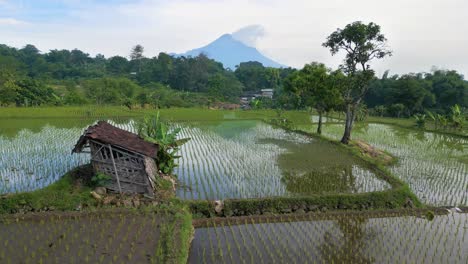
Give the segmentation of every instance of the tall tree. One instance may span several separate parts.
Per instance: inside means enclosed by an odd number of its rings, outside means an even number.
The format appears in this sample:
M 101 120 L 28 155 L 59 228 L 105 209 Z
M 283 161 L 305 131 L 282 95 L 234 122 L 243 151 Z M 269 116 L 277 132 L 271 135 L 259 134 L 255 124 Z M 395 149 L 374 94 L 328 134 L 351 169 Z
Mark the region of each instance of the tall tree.
M 3 70 L 0 70 L 0 106 L 4 106 L 3 105 L 7 106 L 15 102 L 16 98 L 17 91 L 19 88 L 16 84 L 15 80 L 12 78 L 14 77 L 12 73 L 9 73 Z
M 138 72 L 141 72 L 141 60 L 145 57 L 143 56 L 144 48 L 142 45 L 138 44 L 137 45 L 133 47 L 131 51 L 130 58 L 131 60 L 137 62 Z
M 318 113 L 319 117 L 317 131 L 320 135 L 322 131 L 322 118 L 323 114 L 337 108 L 342 102 L 341 90 L 343 77 L 344 77 L 340 71 L 334 72 L 332 73 L 324 64 L 318 63 L 312 63 L 304 66 L 304 68 L 292 74 L 286 83 L 285 88 L 294 93 L 304 106 L 309 106 L 315 108 Z
M 143 58 L 144 47 L 142 45 L 138 44 L 137 45 L 133 47 L 130 56 L 131 60 L 138 60 Z
M 374 76 L 374 72 L 370 67 L 370 62 L 375 59 L 381 59 L 392 54 L 387 48 L 387 40 L 384 35 L 380 32 L 380 26 L 374 23 L 365 24 L 359 21 L 347 25 L 344 29 L 338 29 L 326 38 L 328 39 L 323 44 L 323 46 L 329 48 L 332 56 L 343 50 L 346 54 L 343 65 L 341 67 L 348 78 L 348 82 L 343 91 L 343 95 L 346 111 L 346 115 L 345 130 L 341 142 L 348 145 L 350 139 L 356 111 L 367 92 L 369 87 L 369 83 Z

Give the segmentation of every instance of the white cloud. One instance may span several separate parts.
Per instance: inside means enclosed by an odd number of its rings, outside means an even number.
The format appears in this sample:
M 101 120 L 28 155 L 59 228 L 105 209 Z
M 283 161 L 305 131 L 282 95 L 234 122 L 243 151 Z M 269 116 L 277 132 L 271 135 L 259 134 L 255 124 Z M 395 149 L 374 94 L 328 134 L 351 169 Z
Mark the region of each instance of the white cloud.
M 25 25 L 30 24 L 24 21 L 12 18 L 1 18 L 0 16 L 0 26 L 14 26 Z
M 286 1 L 272 0 L 141 0 L 117 5 L 101 4 L 91 1 L 73 1 L 73 11 L 70 16 L 58 19 L 54 17 L 50 22 L 31 25 L 21 30 L 14 30 L 1 27 L 2 42 L 23 46 L 28 43 L 36 44 L 43 51 L 56 48 L 78 48 L 93 54 L 102 53 L 108 56 L 119 54 L 128 55 L 130 48 L 137 43 L 143 44 L 147 56 L 157 55 L 160 51 L 173 52 L 182 52 L 205 45 L 225 33 L 233 32 L 248 25 L 263 25 L 256 28 L 257 34 L 247 34 L 243 41 L 253 44 L 264 53 L 283 64 L 300 67 L 311 61 L 320 61 L 336 68 L 343 56 L 331 56 L 328 50 L 321 46 L 328 34 L 336 29 L 356 20 L 367 22 L 372 21 L 380 25 L 394 52 L 394 56 L 373 64 L 380 74 L 387 69 L 394 73 L 429 71 L 433 65 L 459 70 L 468 77 L 468 34 L 468 24 L 465 19 L 468 8 L 468 0 L 396 0 L 392 1 L 376 0 L 333 0 L 325 1 L 291 0 Z
M 263 26 L 261 25 L 250 25 L 242 28 L 232 33 L 233 38 L 238 40 L 249 46 L 255 47 L 257 43 L 258 42 L 256 41 L 265 36 L 265 30 Z

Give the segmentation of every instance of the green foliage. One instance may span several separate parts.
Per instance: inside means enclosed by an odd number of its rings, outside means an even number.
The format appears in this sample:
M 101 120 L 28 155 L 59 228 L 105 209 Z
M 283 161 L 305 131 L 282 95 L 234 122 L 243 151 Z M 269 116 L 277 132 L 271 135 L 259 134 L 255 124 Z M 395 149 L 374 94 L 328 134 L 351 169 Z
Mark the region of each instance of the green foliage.
M 11 104 L 15 103 L 16 99 L 17 92 L 20 88 L 16 83 L 16 81 L 14 80 L 12 75 L 5 72 L 0 72 L 0 106 L 7 106 Z
M 176 139 L 181 129 L 179 128 L 170 129 L 168 124 L 160 119 L 159 110 L 156 115 L 148 115 L 140 122 L 137 125 L 138 134 L 146 140 L 146 141 L 159 144 L 159 149 L 156 157 L 154 157 L 156 160 L 160 171 L 161 171 L 165 174 L 171 174 L 174 168 L 177 167 L 176 161 L 180 156 L 176 155 L 182 145 L 187 142 L 190 138 Z
M 421 129 L 424 129 L 426 125 L 426 115 L 424 114 L 418 114 L 414 115 L 416 126 Z
M 193 214 L 194 218 L 196 218 L 215 217 L 216 213 L 214 209 L 214 203 L 210 201 L 206 200 L 189 200 L 185 202 L 189 208 L 190 212 Z
M 396 75 L 389 77 L 387 72 L 381 79 L 374 79 L 370 84 L 370 90 L 368 94 L 365 98 L 365 102 L 369 107 L 374 108 L 380 105 L 384 105 L 389 109 L 391 105 L 402 104 L 405 108 L 401 111 L 391 111 L 391 109 L 382 115 L 396 117 L 404 116 L 409 117 L 417 113 L 422 113 L 426 110 L 430 110 L 436 113 L 445 114 L 450 112 L 450 107 L 456 104 L 463 108 L 468 106 L 468 81 L 464 80 L 462 75 L 454 71 L 435 70 L 430 73 L 407 74 L 400 76 Z
M 19 49 L 0 44 L 0 106 L 76 105 L 95 104 L 122 105 L 129 102 L 140 105 L 160 108 L 206 106 L 211 102 L 222 101 L 237 102 L 240 95 L 247 91 L 253 92 L 265 88 L 275 89 L 275 99 L 271 102 L 262 102 L 261 108 L 278 107 L 289 109 L 304 108 L 293 93 L 285 91 L 288 77 L 297 70 L 290 68 L 279 69 L 266 67 L 257 62 L 243 62 L 233 71 L 226 69 L 219 63 L 202 54 L 196 57 L 173 57 L 163 52 L 152 58 L 143 57 L 143 47 L 138 44 L 132 60 L 119 56 L 107 58 L 100 54 L 93 57 L 81 50 L 52 50 L 43 54 L 32 44 Z M 405 108 L 402 112 L 388 111 L 383 116 L 401 116 L 410 117 L 416 113 L 421 113 L 428 109 L 441 114 L 448 114 L 451 106 L 458 104 L 462 109 L 468 107 L 468 82 L 456 71 L 436 70 L 432 72 L 388 77 L 388 72 L 380 79 L 373 78 L 372 74 L 357 74 L 345 83 L 356 88 L 370 79 L 369 92 L 363 100 L 371 109 L 381 104 L 388 108 L 395 104 L 403 104 Z M 355 50 L 359 55 L 348 54 L 342 70 L 350 76 L 349 58 L 354 58 L 360 62 L 369 59 L 378 58 L 389 51 L 378 49 L 378 45 L 384 38 L 378 31 L 379 27 L 372 23 L 366 25 L 359 22 L 355 22 L 333 33 L 325 44 L 335 54 L 341 48 L 348 48 L 336 41 L 341 38 L 352 43 L 366 43 Z M 73 81 L 73 89 L 65 89 L 59 88 Z M 361 93 L 354 88 L 352 95 L 357 96 Z M 374 54 L 369 50 L 376 47 Z
M 76 182 L 72 171 L 64 176 L 56 182 L 42 189 L 36 191 L 21 193 L 0 197 L 0 214 L 5 214 L 21 212 L 45 210 L 50 209 L 65 211 L 68 210 L 73 210 L 82 205 L 94 206 L 96 202 L 89 193 L 91 189 L 85 186 L 75 186 Z M 78 167 L 75 171 L 80 170 Z
M 286 117 L 284 109 L 278 108 L 276 110 L 275 108 L 276 117 L 271 119 L 268 119 L 267 122 L 268 123 L 275 126 L 289 130 L 293 130 L 295 125 L 294 126 L 294 122 Z
M 385 116 L 383 115 L 387 112 L 387 108 L 383 105 L 378 105 L 380 106 L 377 106 L 373 109 L 376 115 L 381 116 L 379 117 Z
M 435 213 L 432 211 L 427 211 L 425 215 L 427 220 L 432 221 L 435 217 Z
M 102 173 L 98 173 L 91 178 L 91 182 L 92 186 L 99 187 L 100 187 L 104 186 L 109 183 L 112 178 L 109 176 Z
M 276 214 L 291 213 L 301 209 L 305 211 L 344 210 L 369 210 L 402 208 L 407 206 L 408 200 L 412 200 L 416 206 L 420 206 L 420 204 L 408 188 L 404 187 L 399 187 L 392 190 L 380 192 L 353 194 L 315 195 L 311 195 L 300 197 L 276 197 L 248 199 L 228 199 L 224 200 L 224 209 L 223 216 L 243 216 L 270 213 Z M 213 217 L 216 215 L 214 211 L 214 204 L 204 201 L 188 201 L 191 212 L 199 217 Z
M 341 51 L 345 52 L 346 56 L 341 67 L 346 75 L 348 79 L 342 90 L 342 93 L 346 110 L 346 115 L 345 130 L 341 142 L 346 144 L 350 141 L 352 126 L 355 119 L 355 112 L 369 89 L 369 83 L 374 77 L 374 72 L 370 67 L 370 62 L 375 59 L 381 59 L 392 54 L 387 48 L 386 45 L 387 38 L 380 32 L 380 26 L 374 23 L 364 24 L 359 21 L 346 25 L 344 29 L 338 29 L 327 37 L 327 41 L 322 45 L 328 48 L 333 56 Z
M 368 110 L 366 105 L 365 104 L 361 104 L 356 108 L 355 112 L 356 111 L 355 117 L 356 121 L 361 121 L 359 122 L 365 121 L 368 116 Z
M 243 89 L 243 85 L 236 79 L 234 75 L 228 74 L 215 74 L 208 79 L 208 89 L 207 91 L 209 96 L 220 99 L 224 101 L 237 101 Z
M 465 118 L 463 114 L 459 105 L 456 104 L 450 108 L 451 111 L 450 120 L 452 124 L 452 127 L 456 129 L 460 129 L 463 128 Z
M 125 78 L 100 78 L 98 79 L 88 80 L 82 83 L 87 98 L 88 98 L 98 105 L 107 104 L 114 104 L 116 103 L 122 105 L 130 99 L 135 97 L 137 93 L 141 91 L 142 88 L 130 80 Z
M 281 84 L 282 78 L 281 73 L 285 70 L 275 68 L 265 67 L 260 63 L 253 61 L 248 62 L 242 62 L 236 69 L 234 73 L 237 78 L 243 85 L 246 91 L 258 91 L 262 89 L 277 89 Z
M 304 66 L 304 68 L 299 71 L 292 73 L 288 78 L 285 84 L 285 89 L 295 94 L 299 104 L 305 107 L 312 107 L 316 109 L 319 115 L 319 122 L 317 132 L 321 134 L 321 125 L 322 115 L 327 112 L 338 109 L 343 104 L 343 97 L 341 93 L 344 76 L 339 72 L 331 72 L 331 70 L 327 69 L 324 64 L 312 63 Z
M 179 264 L 183 263 L 187 263 L 189 255 L 190 247 L 194 232 L 194 229 L 192 225 L 192 215 L 184 208 L 178 210 L 177 212 L 174 208 L 178 208 L 172 205 L 170 211 L 175 211 L 171 220 L 163 225 L 161 225 L 160 232 L 160 236 L 153 261 L 156 263 L 175 263 Z
M 156 189 L 159 190 L 171 191 L 173 187 L 173 185 L 171 181 L 164 179 L 161 177 L 156 177 L 156 183 L 155 181 Z

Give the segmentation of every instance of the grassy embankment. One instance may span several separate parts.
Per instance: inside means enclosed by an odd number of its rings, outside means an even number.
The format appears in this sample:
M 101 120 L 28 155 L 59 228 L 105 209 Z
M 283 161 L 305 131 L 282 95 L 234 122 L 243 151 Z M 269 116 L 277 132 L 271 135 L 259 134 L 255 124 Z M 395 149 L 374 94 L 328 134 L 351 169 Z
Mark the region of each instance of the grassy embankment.
M 116 106 L 87 106 L 79 107 L 67 106 L 65 107 L 51 107 L 7 108 L 0 108 L 0 118 L 30 119 L 39 118 L 45 118 L 49 119 L 58 118 L 73 118 L 88 119 L 111 118 L 141 117 L 146 114 L 160 112 L 162 117 L 168 120 L 179 121 L 217 121 L 233 119 L 262 119 L 268 117 L 274 117 L 277 113 L 273 110 L 256 110 L 252 111 L 234 110 L 211 110 L 204 108 L 175 108 L 153 109 L 135 109 L 131 110 L 126 107 Z M 287 111 L 284 117 L 298 121 L 305 122 L 309 119 L 306 112 L 298 111 Z

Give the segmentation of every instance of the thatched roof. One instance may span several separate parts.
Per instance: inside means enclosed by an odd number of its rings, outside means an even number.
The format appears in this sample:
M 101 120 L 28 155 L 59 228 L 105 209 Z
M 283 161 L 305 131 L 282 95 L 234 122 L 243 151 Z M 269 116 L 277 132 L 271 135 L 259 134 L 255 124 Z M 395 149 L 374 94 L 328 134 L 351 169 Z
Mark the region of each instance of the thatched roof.
M 144 140 L 142 138 L 135 134 L 122 129 L 116 127 L 104 121 L 99 121 L 96 125 L 88 127 L 83 134 L 79 139 L 72 151 L 74 153 L 78 153 L 82 150 L 86 143 L 88 139 L 94 140 L 104 144 L 108 144 L 122 148 L 129 151 L 141 154 L 147 156 L 152 157 L 156 157 L 156 154 L 159 148 L 158 144 L 151 143 Z

